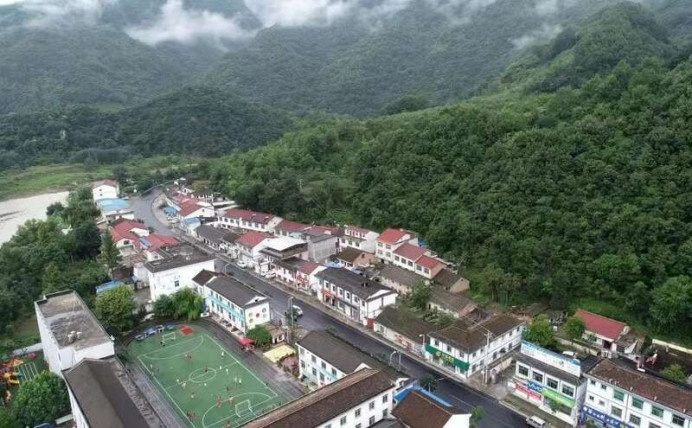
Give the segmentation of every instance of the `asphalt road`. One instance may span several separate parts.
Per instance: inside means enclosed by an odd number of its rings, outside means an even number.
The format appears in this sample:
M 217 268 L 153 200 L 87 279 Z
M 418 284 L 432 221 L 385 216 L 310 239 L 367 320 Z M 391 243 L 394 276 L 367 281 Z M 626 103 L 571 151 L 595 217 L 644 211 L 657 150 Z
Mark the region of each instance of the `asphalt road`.
M 435 393 L 464 411 L 470 412 L 473 407 L 480 406 L 484 409 L 484 415 L 479 425 L 484 428 L 527 427 L 524 418 L 520 415 L 499 404 L 494 398 L 484 395 L 465 385 L 447 378 L 441 373 L 432 373 L 438 379 L 438 388 Z M 295 301 L 303 310 L 304 314 L 299 321 L 301 327 L 308 330 L 324 329 L 331 327 L 343 338 L 357 347 L 374 355 L 390 355 L 397 349 L 384 344 L 333 317 L 329 313 L 317 309 L 312 306 Z M 272 309 L 281 315 L 286 311 L 290 294 L 238 267 L 223 255 L 218 254 L 217 270 L 232 274 L 239 280 L 272 298 Z M 136 216 L 155 228 L 157 232 L 172 235 L 178 235 L 159 221 L 153 213 L 151 204 L 161 191 L 155 190 L 141 198 L 133 198 L 132 206 Z M 402 354 L 401 359 L 402 370 L 414 378 L 420 378 L 431 371 L 428 367 Z M 398 362 L 398 355 L 393 358 Z

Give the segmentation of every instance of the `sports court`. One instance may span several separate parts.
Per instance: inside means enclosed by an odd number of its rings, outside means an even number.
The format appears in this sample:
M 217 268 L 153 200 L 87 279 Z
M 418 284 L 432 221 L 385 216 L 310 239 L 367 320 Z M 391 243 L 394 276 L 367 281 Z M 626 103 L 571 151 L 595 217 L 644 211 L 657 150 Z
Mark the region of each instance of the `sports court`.
M 173 328 L 131 343 L 128 350 L 132 359 L 138 363 L 172 406 L 192 428 L 214 428 L 237 427 L 286 402 L 286 398 L 280 395 L 243 364 L 240 358 L 232 353 L 215 338 L 213 334 L 195 323 L 191 326 L 175 325 Z

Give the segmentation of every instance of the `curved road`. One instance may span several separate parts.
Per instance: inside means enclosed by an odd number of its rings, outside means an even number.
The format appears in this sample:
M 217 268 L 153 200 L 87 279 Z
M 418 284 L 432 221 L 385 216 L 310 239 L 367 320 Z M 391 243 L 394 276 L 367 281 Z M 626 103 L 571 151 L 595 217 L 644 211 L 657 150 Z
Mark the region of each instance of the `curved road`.
M 524 417 L 503 406 L 495 399 L 447 377 L 443 372 L 437 372 L 438 384 L 437 394 L 464 411 L 469 412 L 478 405 L 484 409 L 484 415 L 479 425 L 484 428 L 502 428 L 527 427 Z M 299 304 L 305 313 L 299 322 L 302 328 L 310 330 L 333 328 L 337 334 L 357 347 L 373 355 L 389 355 L 398 348 L 386 345 L 329 314 L 306 303 Z M 220 262 L 217 270 L 233 274 L 237 279 L 265 294 L 272 298 L 272 308 L 281 314 L 286 311 L 290 294 L 265 280 L 237 267 L 226 256 L 216 253 L 217 258 Z M 161 193 L 160 189 L 155 189 L 148 194 L 134 199 L 131 204 L 136 216 L 155 229 L 159 233 L 170 235 L 179 235 L 164 224 L 154 215 L 152 204 Z M 402 369 L 414 378 L 420 378 L 431 371 L 428 367 L 402 353 L 401 363 Z M 206 248 L 207 253 L 213 251 Z

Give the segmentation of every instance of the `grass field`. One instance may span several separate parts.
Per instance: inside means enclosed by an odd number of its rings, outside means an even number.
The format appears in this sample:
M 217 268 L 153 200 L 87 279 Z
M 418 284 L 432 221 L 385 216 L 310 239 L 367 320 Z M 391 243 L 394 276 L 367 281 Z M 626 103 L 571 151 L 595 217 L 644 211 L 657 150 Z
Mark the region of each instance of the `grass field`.
M 82 164 L 62 165 L 35 166 L 21 170 L 11 170 L 0 173 L 0 200 L 46 192 L 64 190 L 75 184 L 84 184 L 99 179 L 111 177 L 112 167 L 99 167 L 88 171 Z
M 238 427 L 285 402 L 286 398 L 281 396 L 242 363 L 240 359 L 215 339 L 213 335 L 198 325 L 193 325 L 194 333 L 190 335 L 183 335 L 177 325 L 175 330 L 134 342 L 129 347 L 129 354 L 143 369 L 152 378 L 153 382 L 172 406 L 192 428 L 215 428 Z M 161 338 L 166 337 L 164 345 L 161 344 Z M 193 418 L 189 417 L 190 412 L 194 413 Z

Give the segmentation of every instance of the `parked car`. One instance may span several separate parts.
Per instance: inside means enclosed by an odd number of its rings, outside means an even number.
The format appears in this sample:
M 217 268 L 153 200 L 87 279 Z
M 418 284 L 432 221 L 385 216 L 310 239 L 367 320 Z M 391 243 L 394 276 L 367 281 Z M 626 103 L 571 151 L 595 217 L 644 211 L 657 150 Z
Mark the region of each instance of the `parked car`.
M 526 422 L 527 426 L 537 428 L 547 428 L 550 426 L 547 422 L 536 416 L 531 416 L 526 419 Z
M 303 316 L 303 311 L 299 306 L 293 305 L 292 305 L 290 309 L 285 312 L 285 314 L 289 319 L 291 318 L 295 321 L 299 318 Z
M 276 273 L 274 272 L 268 272 L 264 274 L 264 277 L 267 279 L 271 279 L 276 277 Z
M 243 261 L 239 261 L 237 264 L 238 267 L 243 268 L 243 269 L 247 267 L 247 264 Z

